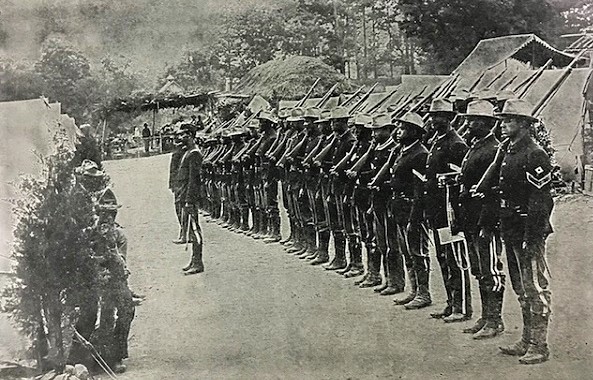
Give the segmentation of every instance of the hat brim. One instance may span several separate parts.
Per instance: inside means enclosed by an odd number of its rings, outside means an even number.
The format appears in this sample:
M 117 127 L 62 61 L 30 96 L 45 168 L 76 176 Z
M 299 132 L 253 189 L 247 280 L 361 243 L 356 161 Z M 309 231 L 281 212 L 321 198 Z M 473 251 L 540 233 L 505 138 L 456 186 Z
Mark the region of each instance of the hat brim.
M 313 122 L 316 124 L 327 122 L 329 122 L 332 120 L 329 118 L 323 118 L 325 119 L 320 119 Z
M 302 117 L 288 117 L 287 120 L 289 122 L 294 122 L 302 121 L 306 120 Z
M 426 129 L 424 127 L 414 123 L 411 123 L 407 121 L 399 119 L 395 120 L 394 121 L 402 122 L 402 126 L 414 128 L 418 131 L 422 133 L 426 133 Z
M 511 117 L 515 117 L 527 119 L 531 121 L 537 121 L 538 119 L 530 115 L 514 113 L 502 112 L 504 113 L 496 113 L 495 116 L 497 118 Z
M 83 170 L 82 175 L 90 177 L 102 177 L 106 174 L 102 171 L 96 171 L 94 172 L 84 171 Z
M 380 129 L 390 127 L 395 127 L 395 124 L 391 123 L 386 123 L 388 124 L 379 125 L 375 125 L 373 124 L 365 126 L 366 128 L 373 129 Z
M 460 116 L 465 117 L 478 117 L 492 119 L 497 119 L 497 117 L 493 115 L 484 114 L 466 113 L 462 113 L 464 114 L 460 114 Z
M 260 117 L 257 119 L 261 120 L 265 120 L 268 121 L 272 123 L 276 123 L 278 122 L 277 120 L 266 117 Z
M 437 111 L 428 111 L 428 114 L 442 114 L 453 115 L 453 116 L 457 114 L 457 112 L 453 111 L 439 110 L 435 110 Z

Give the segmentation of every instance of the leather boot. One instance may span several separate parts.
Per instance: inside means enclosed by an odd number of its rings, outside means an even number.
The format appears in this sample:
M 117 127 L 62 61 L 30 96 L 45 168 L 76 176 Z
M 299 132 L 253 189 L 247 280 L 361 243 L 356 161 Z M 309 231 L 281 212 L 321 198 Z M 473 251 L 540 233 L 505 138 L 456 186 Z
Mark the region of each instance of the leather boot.
M 332 261 L 329 265 L 325 266 L 324 265 L 324 269 L 329 270 L 336 270 L 343 269 L 347 266 L 346 259 L 346 251 L 345 253 L 346 245 L 345 237 L 342 231 L 337 233 L 334 233 L 334 237 L 335 253 L 334 257 Z
M 314 251 L 310 254 L 305 257 L 306 260 L 313 260 L 318 256 L 320 248 L 320 238 L 318 238 L 319 234 L 317 230 L 315 228 L 315 234 L 314 238 L 315 244 Z
M 306 225 L 303 230 L 305 234 L 306 248 L 305 252 L 303 254 L 299 255 L 299 259 L 304 259 L 309 256 L 316 254 L 316 234 L 314 225 Z
M 417 294 L 415 298 L 410 302 L 403 306 L 408 310 L 413 310 L 423 308 L 431 305 L 432 302 L 428 286 L 427 284 L 422 284 L 418 284 Z
M 532 321 L 531 340 L 527 352 L 518 360 L 522 364 L 535 364 L 542 363 L 548 360 L 550 355 L 547 343 L 548 317 L 547 315 L 536 314 L 532 314 L 531 321 Z
M 253 237 L 259 233 L 261 228 L 260 223 L 261 219 L 260 221 L 259 213 L 260 215 L 260 210 L 256 208 L 257 209 L 254 209 L 252 213 L 253 225 L 249 232 L 246 233 L 247 236 Z
M 416 297 L 418 284 L 417 283 L 416 273 L 414 269 L 410 267 L 407 271 L 409 279 L 410 285 L 410 291 L 408 295 L 403 298 L 394 299 L 394 303 L 397 305 L 404 305 L 410 302 Z
M 268 217 L 265 210 L 260 210 L 259 216 L 260 224 L 260 228 L 258 233 L 254 235 L 253 236 L 254 239 L 259 240 L 263 239 L 268 236 L 267 235 L 268 221 Z
M 240 228 L 243 233 L 249 231 L 249 207 L 243 206 L 241 209 L 241 228 Z
M 192 245 L 192 256 L 190 266 L 187 270 L 183 270 L 185 275 L 189 275 L 196 274 L 204 272 L 204 267 L 202 259 L 202 244 L 194 243 Z
M 323 231 L 319 231 L 319 246 L 316 258 L 309 263 L 312 265 L 318 265 L 326 263 L 329 261 L 328 247 L 329 245 L 330 233 L 328 229 Z
M 474 325 L 468 328 L 462 330 L 463 333 L 476 334 L 485 327 L 487 323 L 490 319 L 490 311 L 489 309 L 490 305 L 490 301 L 488 297 L 489 295 L 488 291 L 484 289 L 484 286 L 480 285 L 479 287 L 481 307 L 481 317 L 476 321 Z M 476 338 L 474 335 L 474 339 L 479 339 L 481 338 Z
M 366 281 L 369 275 L 369 273 L 367 272 L 365 273 L 364 273 L 363 277 L 355 281 L 354 284 L 355 286 L 359 286 L 361 284 Z
M 279 242 L 281 240 L 280 229 L 280 218 L 279 213 L 277 216 L 276 212 L 272 212 L 269 219 L 270 227 L 270 237 L 265 239 L 264 238 L 264 243 L 268 244 L 275 243 Z
M 485 291 L 486 306 L 488 313 L 486 316 L 487 320 L 486 324 L 477 332 L 473 335 L 473 339 L 487 339 L 495 337 L 504 331 L 504 325 L 500 313 L 500 309 L 502 306 L 502 302 L 503 292 L 493 292 L 489 290 Z
M 517 356 L 522 356 L 526 354 L 530 344 L 532 332 L 531 327 L 532 317 L 529 305 L 525 304 L 522 307 L 523 327 L 522 336 L 521 340 L 513 344 L 507 346 L 503 346 L 499 347 L 502 353 L 506 355 Z

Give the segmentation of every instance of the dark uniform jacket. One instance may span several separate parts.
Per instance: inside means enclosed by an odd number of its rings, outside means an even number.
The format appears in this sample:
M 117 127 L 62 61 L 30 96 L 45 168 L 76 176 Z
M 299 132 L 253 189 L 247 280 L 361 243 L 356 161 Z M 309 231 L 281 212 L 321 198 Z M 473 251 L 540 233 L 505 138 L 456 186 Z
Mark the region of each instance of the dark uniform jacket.
M 359 174 L 356 178 L 351 180 L 353 187 L 353 200 L 356 205 L 366 210 L 370 205 L 370 189 L 368 189 L 368 184 L 372 178 L 372 174 L 370 174 L 370 158 L 372 154 L 372 149 L 370 152 L 372 142 L 369 140 L 359 140 L 357 143 L 355 152 L 350 159 L 349 166 L 351 167 L 355 164 L 368 152 L 367 158 L 366 159 L 360 168 Z
M 428 150 L 422 145 L 420 141 L 417 141 L 410 146 L 402 148 L 391 169 L 391 176 L 389 184 L 392 193 L 390 212 L 398 224 L 417 223 L 422 221 L 422 207 L 424 184 L 423 180 L 413 173 L 415 171 L 422 177 L 425 173 L 425 166 L 428 154 Z
M 477 185 L 486 172 L 491 163 L 493 162 L 500 143 L 492 133 L 477 141 L 471 146 L 464 159 L 461 167 L 459 204 L 460 210 L 460 227 L 467 232 L 477 233 L 482 227 L 488 231 L 493 231 L 498 222 L 498 213 L 499 203 L 498 194 L 491 192 L 485 193 L 483 198 L 474 196 L 470 191 L 473 186 Z
M 524 138 L 512 145 L 508 146 L 501 164 L 498 180 L 501 202 L 501 220 L 503 232 L 507 237 L 515 235 L 524 242 L 531 243 L 536 242 L 550 234 L 552 230 L 549 220 L 553 205 L 551 190 L 552 176 L 551 178 L 552 167 L 549 156 L 540 146 L 536 144 L 530 136 L 525 136 Z
M 393 151 L 397 146 L 395 142 L 390 138 L 387 142 L 377 145 L 372 152 L 372 156 L 370 162 L 370 173 L 372 173 L 373 178 L 377 175 L 380 170 L 388 161 Z M 387 206 L 387 202 L 390 197 L 390 191 L 386 185 L 387 181 L 383 180 L 376 184 L 380 189 L 379 191 L 374 193 L 372 197 L 373 207 L 380 208 L 383 212 Z M 363 176 L 367 175 L 367 172 L 361 172 L 360 175 Z
M 274 129 L 270 129 L 263 134 L 261 142 L 256 152 L 257 161 L 256 161 L 261 175 L 261 179 L 264 181 L 275 178 L 276 174 L 274 168 L 271 167 L 269 160 L 266 155 L 273 144 L 278 137 L 278 132 Z
M 338 137 L 338 141 L 333 152 L 331 161 L 333 166 L 337 165 L 349 152 L 356 141 L 355 137 L 350 130 L 348 130 Z M 348 180 L 343 172 L 340 172 L 336 177 L 335 175 L 332 181 L 332 186 L 334 195 L 340 195 L 344 194 L 346 184 Z
M 173 191 L 176 188 L 177 172 L 182 158 L 185 153 L 185 148 L 181 147 L 174 150 L 171 157 L 169 172 L 169 189 Z
M 201 168 L 203 159 L 202 154 L 199 149 L 196 147 L 186 152 L 181 160 L 177 176 L 177 180 L 178 186 L 176 190 L 176 198 L 183 204 L 190 204 L 194 205 L 198 202 L 201 192 L 200 193 L 201 181 Z
M 436 229 L 447 225 L 446 204 L 446 189 L 439 186 L 437 174 L 453 172 L 449 164 L 460 166 L 468 148 L 466 144 L 457 133 L 456 131 L 451 129 L 444 135 L 436 138 L 430 149 L 426 164 L 426 169 L 425 204 L 425 215 L 431 222 Z M 455 207 L 458 205 L 456 187 L 450 188 L 450 200 Z

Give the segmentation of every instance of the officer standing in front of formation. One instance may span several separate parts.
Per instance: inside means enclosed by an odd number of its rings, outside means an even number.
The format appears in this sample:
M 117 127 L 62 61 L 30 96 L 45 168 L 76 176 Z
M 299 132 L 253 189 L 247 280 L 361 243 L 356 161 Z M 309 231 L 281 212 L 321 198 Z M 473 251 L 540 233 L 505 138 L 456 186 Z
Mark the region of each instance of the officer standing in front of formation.
M 501 351 L 508 355 L 521 356 L 519 360 L 521 364 L 534 364 L 547 361 L 549 357 L 547 338 L 548 323 L 551 310 L 551 293 L 549 283 L 549 271 L 546 260 L 545 242 L 552 229 L 549 219 L 554 205 L 552 197 L 552 166 L 549 156 L 531 137 L 534 125 L 538 120 L 531 115 L 531 107 L 526 101 L 519 99 L 508 99 L 498 116 L 502 119 L 501 129 L 504 140 L 500 147 L 493 165 L 489 169 L 478 187 L 477 192 L 485 192 L 493 188 L 498 189 L 500 193 L 500 215 L 502 236 L 506 250 L 508 269 L 513 289 L 518 296 L 522 311 L 523 327 L 522 339 L 512 345 L 500 347 Z
M 467 129 L 465 136 L 470 148 L 463 161 L 461 167 L 459 204 L 460 208 L 460 227 L 466 237 L 472 273 L 478 282 L 481 304 L 482 315 L 473 326 L 464 330 L 465 333 L 472 333 L 474 339 L 492 338 L 504 331 L 501 314 L 505 282 L 505 276 L 502 270 L 502 263 L 500 259 L 502 247 L 498 225 L 498 216 L 499 200 L 498 195 L 491 192 L 480 194 L 475 193 L 477 184 L 495 157 L 499 143 L 493 133 L 497 120 L 494 116 L 494 106 L 487 100 L 477 100 L 469 103 L 467 107 L 467 112 L 463 115 Z
M 395 120 L 398 127 L 395 132 L 396 141 L 400 144 L 401 149 L 391 169 L 390 188 L 392 196 L 389 205 L 390 216 L 394 221 L 395 230 L 389 232 L 395 236 L 394 259 L 396 263 L 395 267 L 402 268 L 404 258 L 410 288 L 407 296 L 393 300 L 398 305 L 403 305 L 409 310 L 422 308 L 431 305 L 432 301 L 429 289 L 430 260 L 428 252 L 428 228 L 422 216 L 425 174 L 425 166 L 428 154 L 427 150 L 421 142 L 422 138 L 425 133 L 422 117 L 415 112 L 408 112 L 400 118 Z
M 456 171 L 454 167 L 459 167 L 468 149 L 467 145 L 450 125 L 455 116 L 452 103 L 448 99 L 437 98 L 432 101 L 429 111 L 431 126 L 435 133 L 429 152 L 426 165 L 425 208 L 425 215 L 432 229 L 435 243 L 436 254 L 441 270 L 447 297 L 447 305 L 442 312 L 432 313 L 432 317 L 443 320 L 448 323 L 468 320 L 472 314 L 469 278 L 469 273 L 466 269 L 469 265 L 465 260 L 463 248 L 459 242 L 442 242 L 438 231 L 446 231 L 452 227 L 450 217 L 450 209 L 457 205 L 458 186 L 449 182 L 447 176 Z
M 169 188 L 174 195 L 177 185 L 177 174 L 180 162 L 186 150 L 186 147 L 180 139 L 181 133 L 177 131 L 174 137 L 174 149 L 170 160 L 169 177 Z M 180 227 L 179 238 L 173 242 L 177 244 L 182 244 L 186 243 L 185 238 L 185 232 L 183 223 L 184 217 L 182 213 L 183 206 L 176 197 L 174 204 L 175 204 L 175 210 Z
M 187 244 L 191 244 L 192 248 L 192 255 L 189 264 L 182 269 L 186 275 L 190 275 L 200 273 L 204 271 L 204 267 L 202 258 L 203 238 L 198 217 L 198 206 L 202 183 L 201 176 L 203 157 L 195 142 L 195 129 L 193 125 L 189 124 L 185 124 L 181 126 L 181 132 L 180 139 L 186 147 L 186 151 L 181 159 L 177 175 L 177 187 L 175 193 L 177 198 L 183 205 L 183 210 L 186 238 Z

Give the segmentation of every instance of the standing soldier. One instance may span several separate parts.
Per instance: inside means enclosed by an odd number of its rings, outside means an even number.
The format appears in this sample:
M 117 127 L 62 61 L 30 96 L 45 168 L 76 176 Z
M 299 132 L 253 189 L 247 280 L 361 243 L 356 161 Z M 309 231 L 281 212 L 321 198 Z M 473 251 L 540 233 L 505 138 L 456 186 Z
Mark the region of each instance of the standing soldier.
M 176 192 L 176 197 L 183 205 L 183 212 L 186 218 L 183 222 L 186 227 L 186 241 L 192 245 L 192 254 L 190 262 L 183 270 L 186 275 L 190 275 L 200 273 L 204 271 L 204 267 L 202 259 L 203 238 L 198 218 L 198 206 L 199 197 L 201 193 L 200 188 L 202 186 L 201 177 L 201 172 L 203 157 L 194 140 L 196 131 L 191 124 L 184 124 L 181 128 L 182 133 L 180 138 L 186 147 L 186 151 L 181 160 L 177 176 L 178 186 Z
M 334 238 L 334 244 L 335 254 L 331 263 L 324 268 L 327 270 L 340 270 L 345 269 L 347 265 L 346 256 L 346 246 L 345 225 L 344 216 L 340 214 L 342 207 L 337 206 L 344 194 L 346 182 L 345 174 L 340 174 L 331 178 L 331 190 L 328 199 L 328 207 L 330 224 L 330 228 Z M 349 114 L 347 109 L 343 107 L 337 107 L 332 111 L 331 118 L 332 129 L 337 138 L 335 146 L 332 153 L 331 160 L 332 167 L 338 164 L 346 155 L 351 149 L 355 142 L 355 138 L 348 127 Z
M 401 149 L 391 169 L 390 189 L 392 194 L 389 209 L 390 216 L 393 220 L 394 230 L 389 232 L 395 237 L 393 253 L 396 268 L 403 268 L 402 258 L 404 259 L 410 285 L 410 291 L 405 298 L 393 300 L 397 305 L 405 305 L 406 310 L 417 309 L 429 306 L 432 302 L 429 287 L 430 259 L 428 253 L 428 230 L 422 215 L 422 209 L 425 168 L 428 152 L 421 142 L 424 132 L 422 116 L 410 111 L 401 118 L 397 119 L 398 127 L 395 132 L 396 141 L 400 144 Z
M 369 114 L 360 113 L 355 116 L 354 120 L 357 142 L 353 153 L 348 161 L 348 169 L 345 174 L 350 178 L 350 183 L 352 202 L 351 212 L 352 214 L 351 219 L 356 221 L 356 231 L 354 231 L 354 238 L 358 239 L 358 244 L 364 243 L 367 253 L 367 263 L 370 256 L 373 244 L 373 219 L 372 214 L 368 212 L 370 206 L 371 190 L 367 187 L 372 175 L 370 168 L 370 156 L 374 146 L 372 142 L 372 136 L 371 129 L 367 127 L 372 123 L 372 118 Z M 350 250 L 351 260 L 351 269 L 343 275 L 347 278 L 356 277 L 364 274 L 364 268 L 362 260 L 362 249 Z M 359 283 L 363 282 L 365 278 L 363 277 Z
M 502 236 L 507 256 L 507 263 L 513 289 L 518 296 L 522 311 L 523 329 L 521 340 L 514 344 L 500 348 L 503 354 L 521 356 L 519 360 L 521 364 L 534 364 L 548 361 L 549 355 L 547 340 L 548 321 L 551 311 L 551 295 L 548 278 L 549 272 L 546 261 L 545 242 L 552 229 L 549 219 L 553 208 L 553 201 L 551 193 L 551 175 L 552 167 L 549 156 L 531 137 L 533 126 L 537 121 L 531 114 L 531 108 L 527 101 L 511 99 L 505 103 L 502 113 L 498 114 L 502 119 L 502 135 L 504 139 L 495 160 L 479 185 L 478 192 L 484 192 L 493 188 L 498 188 L 500 193 L 500 215 Z
M 256 152 L 256 157 L 261 175 L 257 178 L 260 182 L 260 211 L 259 216 L 260 220 L 261 234 L 254 237 L 259 238 L 269 237 L 273 241 L 280 241 L 280 217 L 277 199 L 278 195 L 278 181 L 275 168 L 268 155 L 266 155 L 273 144 L 278 137 L 278 133 L 276 129 L 278 121 L 274 115 L 267 111 L 261 111 L 259 117 L 260 127 L 262 135 L 262 140 Z
M 492 132 L 496 122 L 494 115 L 494 106 L 486 100 L 476 100 L 468 104 L 467 112 L 464 116 L 467 127 L 466 140 L 472 145 L 462 163 L 460 181 L 461 186 L 459 199 L 460 205 L 460 226 L 464 233 L 467 241 L 472 274 L 478 280 L 480 295 L 482 315 L 473 326 L 464 330 L 465 333 L 472 333 L 474 339 L 482 339 L 494 337 L 504 331 L 501 314 L 503 298 L 505 276 L 502 270 L 502 263 L 500 259 L 502 248 L 498 226 L 498 212 L 499 202 L 498 195 L 491 192 L 480 194 L 472 192 L 496 155 L 499 143 Z
M 432 318 L 442 319 L 446 322 L 462 322 L 472 317 L 471 298 L 469 288 L 469 274 L 465 267 L 463 252 L 458 242 L 441 242 L 439 235 L 439 230 L 443 231 L 452 227 L 448 209 L 459 203 L 456 201 L 458 189 L 455 184 L 443 183 L 449 173 L 455 172 L 454 167 L 459 167 L 468 149 L 467 145 L 450 125 L 455 115 L 452 103 L 445 99 L 434 99 L 429 110 L 430 122 L 435 132 L 435 136 L 428 155 L 426 166 L 425 213 L 433 232 L 437 259 L 440 265 L 447 296 L 447 305 L 443 311 L 431 314 Z
M 326 200 L 329 195 L 329 171 L 331 164 L 328 160 L 320 161 L 323 159 L 320 155 L 322 151 L 330 152 L 325 148 L 332 147 L 337 138 L 332 132 L 331 123 L 331 111 L 327 110 L 321 112 L 320 120 L 316 121 L 321 131 L 322 137 L 317 148 L 305 160 L 305 166 L 309 167 L 308 174 L 312 179 L 315 178 L 317 182 L 316 190 L 314 195 L 316 220 L 316 225 L 318 241 L 317 251 L 312 256 L 310 265 L 317 265 L 324 264 L 329 261 L 329 255 L 328 251 L 330 236 L 329 216 L 327 210 L 327 204 Z M 316 166 L 315 162 L 316 159 L 320 160 Z
M 374 289 L 382 295 L 392 295 L 403 291 L 405 283 L 403 268 L 398 272 L 395 261 L 389 252 L 396 252 L 389 249 L 388 235 L 392 232 L 387 230 L 388 222 L 388 215 L 387 211 L 388 201 L 390 197 L 388 189 L 388 176 L 384 175 L 381 170 L 395 154 L 396 144 L 391 136 L 394 126 L 388 114 L 379 114 L 374 117 L 372 122 L 373 138 L 376 145 L 374 149 L 370 168 L 373 172 L 373 178 L 369 185 L 374 191 L 372 198 L 372 208 L 374 216 L 373 226 L 375 242 L 375 248 L 370 261 L 374 273 L 379 273 L 381 264 L 383 261 L 385 280 L 383 285 Z M 360 287 L 368 287 L 377 285 L 377 276 L 370 276 L 368 280 L 360 284 Z
M 185 153 L 186 147 L 180 139 L 181 133 L 177 131 L 174 138 L 174 144 L 175 148 L 171 157 L 169 175 L 169 188 L 174 195 L 177 185 L 177 173 L 181 159 Z M 175 209 L 178 221 L 180 226 L 180 230 L 178 239 L 173 241 L 176 244 L 182 244 L 186 243 L 185 238 L 185 232 L 183 222 L 184 218 L 182 213 L 183 205 L 175 198 Z

